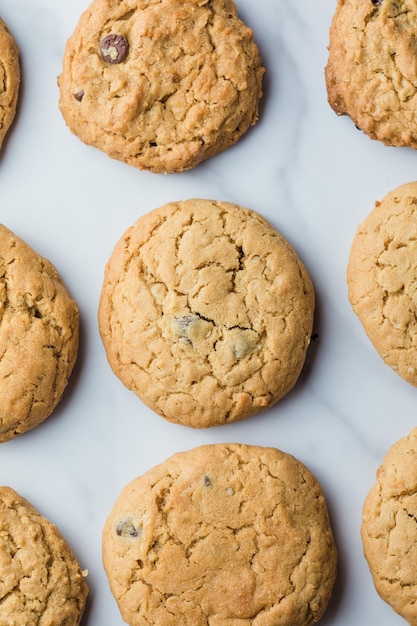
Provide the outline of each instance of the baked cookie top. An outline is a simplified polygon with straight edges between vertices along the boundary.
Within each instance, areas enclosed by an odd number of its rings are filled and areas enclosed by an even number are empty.
[[[0,17],[0,147],[9,128],[14,118],[17,104],[20,80],[20,69],[18,48],[14,39],[7,27],[4,21]]]
[[[68,126],[81,140],[102,150],[110,156],[142,169],[165,173],[179,172],[192,168],[205,159],[234,144],[257,119],[263,71],[260,56],[251,31],[238,17],[233,0],[95,0],[82,16],[73,34],[67,42],[59,84],[60,90],[60,108]]]
[[[231,624],[246,626],[302,626],[315,623],[322,615],[329,601],[336,573],[336,550],[321,487],[307,468],[293,457],[276,449],[238,444],[214,444],[178,453],[126,485],[116,501],[103,529],[103,561],[111,587],[125,621],[131,626],[138,626],[144,623],[155,626],[197,626]]]
[[[417,0],[339,0],[330,29],[329,56],[326,72],[326,79],[329,101],[336,113],[349,115],[357,126],[372,138],[379,140],[388,145],[417,147],[417,61],[415,46],[417,34]]]
[[[376,482],[367,495],[363,509],[362,536],[364,551],[377,591],[384,600],[411,625],[417,625],[417,608],[415,600],[417,591],[416,569],[417,553],[417,429],[413,429],[410,434],[394,444],[388,452],[377,472]]]
[[[4,226],[0,225],[0,438],[0,442],[4,442],[36,426],[50,415],[61,397],[75,362],[78,348],[79,324],[77,305],[64,286],[54,266]]]
[[[197,199],[173,202],[142,216],[119,240],[106,267],[99,309],[99,327],[110,365],[117,376],[149,406],[170,421],[196,427],[206,427],[242,419],[270,406],[288,392],[296,382],[304,362],[312,331],[314,300],[313,287],[307,272],[289,243],[260,215],[231,203]]]
[[[417,183],[413,182],[401,186],[387,194],[381,202],[376,202],[374,209],[358,228],[352,244],[347,272],[348,293],[353,309],[358,316],[369,338],[386,363],[408,382],[417,386],[417,285],[416,281],[417,261]]]
[[[45,518],[26,500],[9,487],[0,487],[0,575],[1,623],[16,626],[77,626],[81,619],[88,593],[88,589],[78,562],[67,543],[55,525]]]

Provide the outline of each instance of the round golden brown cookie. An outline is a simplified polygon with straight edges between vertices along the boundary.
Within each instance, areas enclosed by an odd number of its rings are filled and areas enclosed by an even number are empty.
[[[42,257],[4,226],[0,225],[0,437],[1,443],[33,428],[48,417],[59,401],[66,386],[77,356],[79,331],[78,309],[76,303],[69,294],[52,264]]]
[[[417,626],[417,607],[416,603],[417,583],[416,575],[417,545],[417,429],[413,429],[409,435],[401,439],[391,447],[377,472],[377,479],[366,498],[363,509],[363,519],[361,531],[364,551],[376,589],[382,599],[386,602],[412,626]]]
[[[20,70],[18,49],[15,40],[2,19],[0,17],[0,147],[9,128],[14,118],[17,104],[20,80]]]
[[[417,34],[417,5],[415,0],[338,0],[330,31],[329,56],[326,72],[326,81],[330,105],[339,115],[348,114],[356,125],[372,138],[379,140],[388,145],[417,147],[417,60],[415,48],[415,41]]]
[[[358,228],[351,249],[347,273],[349,299],[369,338],[385,362],[410,384],[417,385],[417,285],[416,281],[417,261],[417,183],[408,183],[397,188],[386,195],[381,202],[376,202],[374,209]]]
[[[102,150],[110,156],[142,169],[165,173],[180,172],[192,168],[202,161],[234,144],[257,119],[263,71],[259,54],[252,32],[238,17],[232,0],[95,0],[82,16],[67,44],[60,79],[60,107],[68,127],[84,142]]]
[[[45,518],[26,500],[9,487],[0,487],[0,552],[1,624],[17,626],[37,626],[41,624],[48,626],[77,626],[81,620],[88,592],[88,588],[78,562],[67,543],[55,525]]]
[[[115,374],[149,406],[170,421],[194,427],[206,427],[240,420],[272,405],[293,387],[303,366],[312,331],[314,300],[314,290],[307,272],[289,243],[260,215],[230,203],[195,199],[181,202],[173,202],[142,216],[119,240],[106,268],[99,310],[100,331],[110,364]]]
[[[322,489],[308,469],[292,456],[275,449],[239,444],[216,444],[203,446],[176,454],[133,481],[124,488],[115,503],[103,529],[103,561],[111,587],[125,621],[131,626],[146,624],[154,626],[196,626],[234,624],[242,626],[303,626],[315,623],[327,608],[336,574],[336,550]]]

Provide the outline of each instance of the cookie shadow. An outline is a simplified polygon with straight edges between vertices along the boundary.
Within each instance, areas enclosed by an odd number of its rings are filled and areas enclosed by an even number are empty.
[[[83,316],[80,310],[79,321],[79,344],[77,358],[71,374],[69,378],[68,383],[58,404],[54,411],[48,419],[48,420],[58,418],[61,411],[65,409],[71,403],[72,397],[75,393],[82,375],[86,358],[87,345],[87,333]]]
[[[257,124],[261,123],[264,116],[265,111],[270,103],[269,97],[271,90],[271,74],[268,70],[268,65],[265,61],[267,54],[265,49],[264,51],[258,43],[258,46],[262,60],[262,64],[265,69],[262,79],[262,95],[258,103],[258,119]]]
[[[90,620],[90,616],[92,611],[92,607],[94,603],[95,595],[95,590],[94,585],[93,587],[91,583],[87,578],[87,583],[89,588],[89,592],[86,601],[84,612],[82,618],[80,622],[80,626],[87,626]]]
[[[325,612],[320,620],[320,626],[330,626],[336,623],[336,619],[343,603],[346,587],[346,581],[348,580],[347,563],[348,562],[344,547],[344,543],[338,531],[338,526],[336,516],[332,509],[331,502],[330,504],[327,498],[326,502],[327,506],[337,552],[337,566],[336,577],[329,603]]]
[[[314,281],[315,301],[315,305],[313,323],[313,327],[310,344],[307,351],[305,361],[301,375],[301,379],[306,381],[311,373],[314,369],[314,365],[320,350],[321,346],[320,340],[322,335],[323,323],[323,307],[321,294],[317,286],[317,281]]]
[[[6,157],[9,142],[13,140],[14,130],[18,126],[22,108],[25,97],[24,63],[21,57],[19,58],[20,70],[20,77],[19,90],[15,114],[12,122],[6,133],[1,146],[0,153],[0,166]]]
[[[299,376],[292,389],[279,402],[279,407],[284,406],[284,404],[291,401],[293,395],[302,393],[303,387],[308,385],[310,377],[314,373],[315,363],[319,355],[321,348],[321,341],[323,322],[323,309],[321,295],[317,288],[315,286],[315,307],[313,321],[313,326],[310,343],[306,352],[305,360]]]

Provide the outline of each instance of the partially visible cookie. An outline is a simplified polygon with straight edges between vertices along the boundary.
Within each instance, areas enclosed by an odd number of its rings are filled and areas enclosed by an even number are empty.
[[[376,482],[369,492],[363,506],[362,536],[364,551],[376,589],[382,599],[386,602],[412,626],[417,626],[417,607],[416,603],[417,585],[416,563],[417,555],[417,429],[413,429],[409,435],[396,442],[387,453],[377,473]]]
[[[78,562],[67,543],[55,525],[43,516],[26,500],[9,487],[0,487],[0,586],[1,608],[0,624],[7,626],[78,626],[82,617],[88,592],[88,588]]]
[[[408,382],[417,386],[417,236],[417,182],[405,184],[390,192],[378,203],[359,227],[354,238],[351,249],[347,272],[348,293],[353,309],[358,316],[369,338],[386,363]]]
[[[4,22],[0,17],[0,149],[5,136],[14,118],[17,104],[20,80],[19,52],[15,40]]]
[[[417,35],[417,6],[414,0],[338,0],[330,30],[329,57],[325,73],[329,102],[338,115],[348,114],[356,125],[372,138],[394,146],[410,146],[417,149],[417,60],[415,43]]]
[[[215,444],[177,453],[127,485],[116,500],[103,531],[103,563],[123,618],[130,626],[189,626],[236,624],[244,626],[305,626],[315,623],[323,614],[330,598],[336,574],[336,550],[323,492],[318,482],[307,468],[292,456],[276,449],[238,444]]]
[[[68,292],[54,266],[4,226],[0,225],[0,436],[1,443],[35,427],[49,416],[59,401],[66,386],[77,356],[79,333],[79,321],[77,304]]]
[[[295,384],[303,366],[312,331],[314,307],[314,291],[309,275],[292,247],[269,223],[256,213],[227,202],[194,199],[170,203],[143,215],[119,240],[106,268],[99,310],[99,327],[109,362],[115,374],[149,406],[168,420],[194,427],[206,427],[240,420],[269,407],[285,395]]]
[[[69,128],[84,142],[106,152],[109,156],[141,169],[164,173],[173,173],[191,169],[199,163],[234,144],[257,121],[259,100],[262,94],[262,77],[264,71],[252,31],[238,17],[233,0],[162,0],[156,3],[145,0],[95,0],[82,15],[73,34],[67,42],[59,83],[60,91],[60,109]]]

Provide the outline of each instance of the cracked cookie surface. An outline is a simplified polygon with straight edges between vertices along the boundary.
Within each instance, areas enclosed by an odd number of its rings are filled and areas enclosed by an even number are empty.
[[[416,0],[338,0],[330,30],[329,57],[326,69],[326,81],[330,105],[338,115],[348,114],[356,125],[372,138],[379,140],[388,145],[417,147],[417,5]]]
[[[413,429],[408,436],[402,438],[390,448],[377,472],[377,480],[364,501],[363,518],[361,531],[364,551],[374,582],[376,589],[381,597],[412,626],[417,626],[417,609],[415,600],[417,589],[415,566],[417,559],[417,429]]]
[[[417,387],[417,285],[416,281],[417,263],[417,183],[407,183],[388,193],[374,208],[357,230],[351,249],[347,272],[348,293],[351,304],[372,343],[385,362],[404,379]]]
[[[19,54],[17,45],[12,35],[8,29],[4,21],[0,17],[0,149],[5,136],[12,123],[15,116],[20,82],[20,73]]]
[[[264,71],[252,31],[238,18],[235,5],[229,0],[95,0],[82,16],[67,44],[59,83],[60,89],[60,109],[69,128],[83,141],[130,165],[155,172],[172,173],[190,169],[205,159],[233,145],[257,121],[259,100],[262,94],[262,76]]]
[[[327,608],[336,573],[336,550],[322,489],[308,469],[292,456],[275,449],[239,444],[215,444],[177,453],[126,486],[117,499],[103,529],[103,561],[111,587],[125,621],[131,626],[146,624],[157,626],[222,626],[229,623],[244,626],[304,626],[315,623]]]
[[[37,426],[49,416],[59,401],[66,386],[77,356],[79,331],[78,306],[64,286],[54,266],[4,226],[0,225],[0,438],[0,442],[6,441]]]
[[[69,546],[55,525],[43,516],[26,500],[9,487],[0,487],[0,625],[5,626],[79,626],[88,593],[88,588],[78,562]]]
[[[312,331],[314,304],[313,286],[305,268],[288,242],[260,215],[227,202],[195,199],[170,203],[141,217],[119,240],[106,267],[99,309],[99,327],[109,362],[115,374],[149,406],[170,421],[196,427],[206,427],[242,419],[270,406],[285,395],[294,385],[303,366]]]

